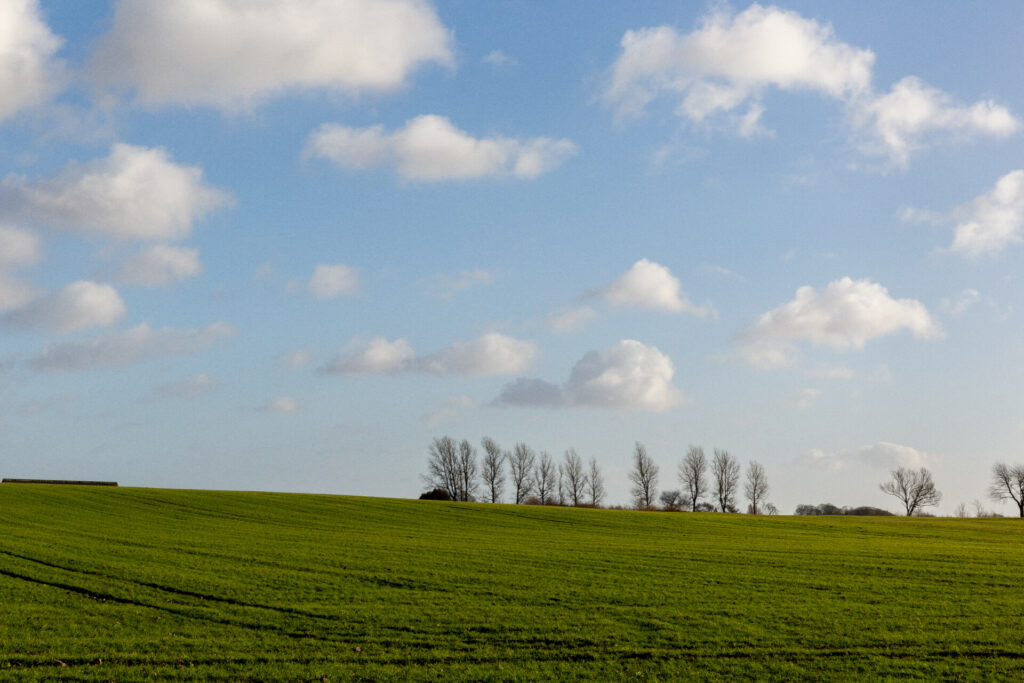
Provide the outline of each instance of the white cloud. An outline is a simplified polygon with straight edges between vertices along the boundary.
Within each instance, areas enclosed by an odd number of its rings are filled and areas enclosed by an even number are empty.
[[[456,375],[471,376],[516,374],[526,369],[536,356],[536,347],[533,342],[515,339],[498,333],[489,333],[469,342],[457,342],[435,353],[418,357],[407,340],[403,338],[390,341],[384,338],[375,338],[364,347],[338,356],[323,366],[322,371],[331,374],[395,374],[421,372],[442,375]]]
[[[829,453],[816,449],[807,452],[797,459],[799,464],[815,469],[830,471],[840,471],[849,467],[866,466],[878,469],[892,469],[898,467],[906,467],[915,469],[928,465],[932,459],[928,454],[908,446],[887,442],[879,442],[873,445],[866,446]]]
[[[702,317],[714,313],[714,308],[708,305],[701,307],[695,306],[681,289],[679,280],[671,274],[668,268],[644,258],[638,261],[624,274],[599,292],[600,296],[613,306],[632,306],[672,312],[685,312]]]
[[[0,99],[0,122],[22,111],[45,102],[58,90],[64,78],[62,66],[54,57],[63,43],[62,39],[53,34],[42,18],[38,0],[6,0],[0,4]]]
[[[807,409],[812,407],[822,395],[821,391],[815,388],[802,388],[797,394],[795,398],[796,406],[801,409]]]
[[[340,295],[353,296],[359,293],[359,276],[357,270],[349,266],[341,264],[330,265],[322,264],[316,266],[308,285],[310,292],[317,298],[321,300],[330,300]]]
[[[536,345],[531,341],[520,340],[498,333],[489,333],[469,342],[457,342],[435,353],[418,359],[417,364],[425,371],[436,374],[477,375],[509,375],[521,372],[527,369],[537,355]]]
[[[832,380],[849,380],[853,378],[855,373],[851,368],[837,366],[833,367],[827,366],[810,369],[804,372],[807,376],[815,379]]]
[[[199,329],[162,328],[155,330],[145,323],[121,332],[111,334],[88,341],[49,345],[39,354],[29,360],[30,367],[39,371],[68,371],[126,366],[152,357],[193,354],[217,341],[235,335],[234,328],[221,321]]]
[[[862,349],[867,341],[908,329],[916,338],[929,339],[941,336],[941,330],[921,303],[912,299],[892,299],[885,287],[867,280],[853,280],[847,277],[831,283],[821,292],[809,286],[799,287],[793,300],[761,316],[757,322],[741,334],[740,357],[763,370],[791,364],[795,343],[802,341],[839,350]]]
[[[515,65],[518,62],[512,57],[501,50],[496,49],[487,54],[483,59],[483,62],[495,66]]]
[[[444,299],[449,299],[458,293],[476,287],[492,285],[496,279],[495,273],[480,268],[469,270],[464,270],[454,276],[443,274],[438,276],[433,284],[440,297]]]
[[[286,396],[275,396],[257,409],[261,412],[282,413],[294,413],[299,411],[300,407],[298,401],[292,397]]]
[[[555,331],[561,333],[573,331],[579,329],[591,321],[597,318],[598,314],[591,306],[582,306],[557,314],[550,315],[547,320],[548,326]]]
[[[755,4],[735,16],[726,11],[715,11],[703,18],[699,29],[683,36],[669,25],[626,32],[621,41],[622,52],[611,68],[611,76],[603,100],[622,114],[640,114],[652,100],[664,96],[678,101],[676,114],[693,122],[700,122],[713,115],[732,112],[746,105],[745,111],[732,122],[742,132],[755,133],[761,111],[760,99],[765,89],[808,90],[843,99],[869,89],[874,56],[870,50],[855,48],[838,40],[831,26],[801,17],[798,13]]]
[[[865,153],[886,156],[895,165],[906,166],[912,153],[938,134],[960,138],[968,138],[978,135],[1005,137],[1020,130],[1020,121],[1007,109],[990,100],[980,101],[970,105],[962,105],[955,102],[947,93],[929,86],[916,77],[908,76],[895,83],[888,94],[864,99],[854,104],[854,120],[860,134],[866,137],[860,146]]]
[[[982,299],[980,292],[973,288],[963,289],[955,299],[943,299],[941,303],[944,311],[954,317],[962,315],[965,313]]]
[[[303,367],[309,363],[311,358],[311,353],[309,349],[303,348],[283,353],[277,357],[278,362],[286,368],[293,370]]]
[[[110,156],[83,164],[71,164],[54,178],[31,181],[11,175],[0,181],[0,203],[7,206],[1,212],[9,212],[29,223],[131,240],[174,240],[186,237],[192,230],[193,222],[215,208],[232,204],[231,195],[202,184],[202,169],[196,166],[185,166],[174,163],[164,148],[148,148],[119,143],[113,145]]]
[[[342,354],[327,363],[321,370],[331,374],[389,374],[409,371],[411,362],[415,359],[415,353],[407,339],[400,338],[390,342],[381,336],[373,339],[362,349]]]
[[[539,379],[520,378],[506,385],[494,403],[527,406],[570,407],[593,407],[664,412],[682,401],[682,393],[671,384],[675,369],[671,359],[655,347],[633,340],[624,340],[608,349],[588,352],[574,366],[567,381],[561,386]]]
[[[974,257],[989,253],[997,253],[1009,245],[1021,242],[1021,227],[1024,223],[1024,170],[1015,170],[1001,177],[991,191],[974,199],[971,203],[959,209],[956,213],[962,217],[956,226],[952,250]]]
[[[1008,109],[990,100],[961,105],[946,93],[909,76],[897,81],[886,94],[876,95],[870,86],[875,57],[870,49],[857,48],[840,41],[831,27],[790,11],[755,4],[738,14],[719,9],[704,17],[696,30],[684,35],[668,25],[627,31],[621,41],[622,51],[612,66],[602,99],[622,116],[640,114],[655,100],[664,99],[675,103],[675,115],[693,124],[722,120],[740,136],[751,137],[768,132],[761,123],[763,94],[770,89],[815,92],[841,102],[846,107],[857,144],[864,154],[886,157],[891,164],[904,167],[915,150],[940,138],[966,139],[979,135],[1003,137],[1019,131],[1021,123]]]
[[[307,154],[329,160],[342,168],[361,169],[383,165],[395,165],[399,175],[408,180],[428,182],[511,176],[522,179],[532,179],[560,165],[565,158],[576,151],[576,146],[566,139],[536,138],[521,140],[501,137],[475,138],[454,126],[448,118],[435,115],[423,115],[408,121],[404,127],[389,133],[380,125],[363,128],[355,128],[334,124],[325,124],[311,135],[307,144]]]
[[[701,267],[702,272],[728,279],[732,279],[740,281],[744,280],[743,276],[732,270],[723,266],[715,264],[708,264]]]
[[[451,420],[455,419],[466,409],[477,406],[475,402],[467,396],[462,395],[447,398],[437,407],[422,416],[423,421],[432,426]]]
[[[941,213],[909,206],[903,206],[898,213],[898,217],[901,222],[909,224],[914,224],[937,225],[943,221],[944,217]]]
[[[21,308],[29,303],[37,295],[35,287],[28,283],[10,276],[0,269],[0,311],[7,311]]]
[[[216,388],[217,382],[207,374],[199,374],[179,381],[161,384],[156,387],[154,393],[160,398],[173,398],[194,399],[206,395]]]
[[[12,226],[0,224],[0,312],[23,307],[36,296],[35,288],[30,284],[11,275],[9,269],[30,265],[38,261],[41,251],[39,237],[32,232]]]
[[[121,267],[118,278],[121,283],[151,287],[167,287],[177,281],[198,276],[202,273],[202,266],[197,249],[165,245],[154,245],[145,248],[131,256]]]
[[[40,241],[36,234],[27,230],[12,226],[0,224],[0,268],[7,266],[19,266],[30,265],[37,262],[41,254]]]
[[[92,71],[98,82],[133,88],[142,104],[206,105],[232,110],[244,109],[270,97],[294,90],[324,90],[349,94],[390,92],[402,88],[413,71],[423,63],[453,64],[451,33],[441,23],[433,7],[423,0],[265,0],[257,3],[228,0],[162,0],[158,2],[119,1],[111,31],[102,38],[92,60]]]
[[[124,316],[127,309],[117,290],[113,286],[89,281],[76,281],[50,295],[32,302],[7,314],[6,321],[17,327],[40,330],[57,334],[66,334],[95,327],[105,327],[111,325]]]

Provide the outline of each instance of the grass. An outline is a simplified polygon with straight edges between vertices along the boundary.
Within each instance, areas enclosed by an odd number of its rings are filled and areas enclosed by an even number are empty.
[[[737,515],[650,513],[284,494],[4,485],[0,487],[0,678],[86,680],[210,680],[495,679],[734,680],[755,679],[1020,679],[1024,657],[1024,521],[1011,519],[928,519],[809,517],[756,518]]]

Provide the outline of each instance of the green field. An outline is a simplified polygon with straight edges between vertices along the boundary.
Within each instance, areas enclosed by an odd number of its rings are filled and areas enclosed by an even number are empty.
[[[93,488],[0,484],[0,678],[86,680],[192,679],[197,680],[508,679],[723,680],[779,678],[1020,680],[1024,666],[1024,521],[1013,519],[946,519],[783,517],[612,511],[284,494]]]

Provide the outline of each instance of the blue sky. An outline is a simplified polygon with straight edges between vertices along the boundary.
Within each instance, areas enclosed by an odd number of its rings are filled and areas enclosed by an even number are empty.
[[[894,466],[929,466],[944,497],[940,512],[985,496],[992,463],[1021,461],[1023,361],[1020,283],[1024,205],[1024,78],[1018,37],[1024,6],[989,2],[983,10],[951,3],[524,3],[184,0],[168,2],[12,0],[0,9],[0,446],[3,476],[115,479],[126,485],[302,491],[405,497],[419,495],[428,443],[436,435],[524,443],[559,457],[569,446],[604,467],[611,503],[627,502],[630,452],[640,440],[661,467],[660,489],[677,488],[676,466],[691,443],[766,465],[774,503],[787,513],[799,503],[897,505],[877,490]]]

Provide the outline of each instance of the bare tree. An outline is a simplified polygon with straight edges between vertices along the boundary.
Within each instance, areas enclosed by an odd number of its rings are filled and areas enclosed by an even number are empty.
[[[587,494],[593,507],[599,507],[603,501],[605,496],[605,489],[603,477],[599,467],[597,463],[596,458],[592,457],[590,463],[589,472],[587,476],[586,485]]]
[[[656,486],[658,478],[659,468],[648,454],[645,447],[641,443],[636,442],[633,458],[633,469],[630,474],[630,479],[634,485],[632,493],[636,507],[642,510],[652,508],[657,494]]]
[[[522,504],[531,493],[533,488],[532,479],[536,458],[536,453],[524,443],[520,442],[515,444],[514,448],[509,458],[509,464],[512,482],[515,490],[515,504]]]
[[[442,437],[435,437],[431,443],[428,454],[427,474],[422,476],[428,486],[444,490],[452,500],[459,500],[460,480],[458,462],[458,451],[455,441],[447,436]]]
[[[771,516],[778,514],[778,509],[772,502],[768,502],[764,504],[764,514]]]
[[[1012,500],[1018,507],[1020,517],[1024,519],[1024,465],[1009,466],[1000,462],[993,466],[992,479],[989,494],[992,499],[998,501]]]
[[[954,516],[958,518],[966,518],[969,516],[967,507],[966,503],[962,502],[955,508]]]
[[[740,477],[740,466],[737,460],[726,450],[715,449],[711,463],[712,484],[713,488],[712,492],[718,503],[720,512],[737,512],[735,500]]]
[[[503,468],[506,456],[495,441],[489,437],[484,437],[482,441],[484,452],[481,468],[481,477],[488,496],[491,503],[496,503],[500,501],[504,489],[505,479]]]
[[[880,488],[884,493],[894,496],[904,504],[907,516],[910,516],[924,507],[938,505],[941,500],[941,493],[936,489],[930,471],[923,467],[916,471],[906,468],[900,467],[891,472],[891,480],[880,484]]]
[[[691,502],[691,510],[695,512],[701,498],[708,490],[707,469],[707,461],[702,448],[690,446],[685,457],[679,466],[678,478],[685,488]]]
[[[691,504],[684,494],[678,490],[667,490],[660,493],[659,500],[664,511],[678,511],[691,508]]]
[[[748,465],[746,475],[746,481],[744,487],[744,492],[750,504],[750,513],[755,515],[762,514],[762,506],[769,490],[766,472],[763,466],[757,462],[751,461]]]
[[[478,488],[478,466],[476,449],[466,440],[462,440],[459,445],[457,464],[457,472],[459,484],[459,496],[455,500],[464,501],[475,501]]]
[[[534,469],[533,480],[534,488],[542,506],[550,503],[555,492],[557,481],[556,477],[557,467],[550,455],[546,451],[542,451]]]
[[[573,448],[569,448],[564,455],[564,461],[561,466],[561,472],[564,477],[568,502],[574,507],[580,505],[583,501],[588,482],[588,477],[582,459]]]

